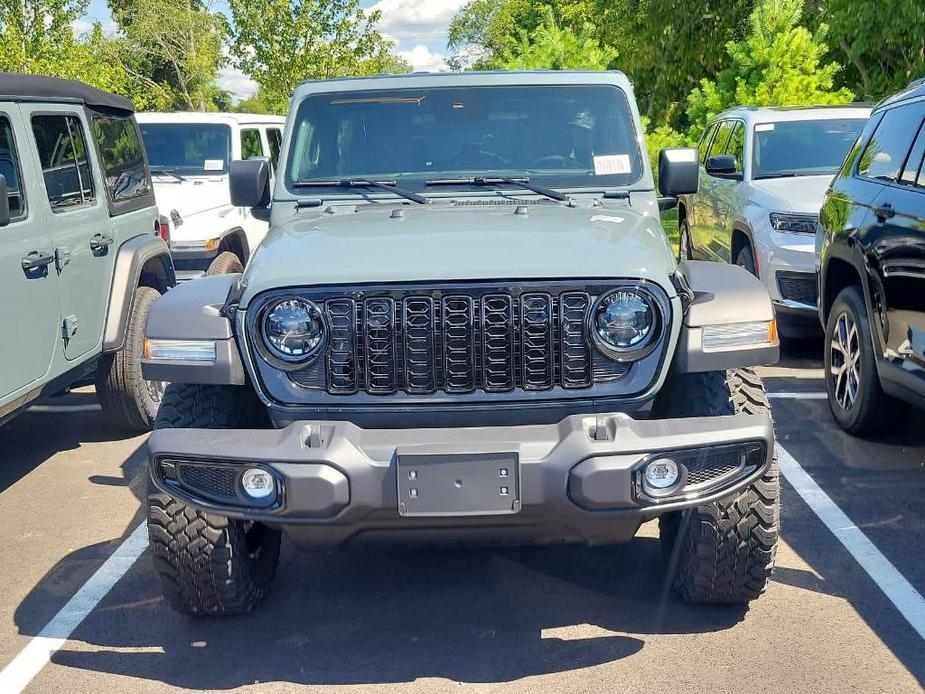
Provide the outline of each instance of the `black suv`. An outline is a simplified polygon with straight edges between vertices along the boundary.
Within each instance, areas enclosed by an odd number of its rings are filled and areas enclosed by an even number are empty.
[[[880,102],[831,185],[820,214],[818,237],[820,317],[825,330],[825,369],[828,397],[833,415],[841,427],[852,434],[871,433],[894,410],[891,396],[925,407],[925,164],[925,80],[916,80],[903,91]]]

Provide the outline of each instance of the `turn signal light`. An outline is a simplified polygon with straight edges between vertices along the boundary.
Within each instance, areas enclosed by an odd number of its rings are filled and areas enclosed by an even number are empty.
[[[179,340],[146,338],[144,344],[144,359],[151,362],[160,361],[183,362],[216,362],[216,345],[214,340]]]
[[[775,344],[778,338],[775,320],[704,326],[702,330],[702,344],[704,351],[719,350],[726,348],[771,345]]]

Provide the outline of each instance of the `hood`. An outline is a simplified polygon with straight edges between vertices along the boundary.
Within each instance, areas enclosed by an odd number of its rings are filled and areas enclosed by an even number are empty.
[[[472,201],[415,206],[370,204],[329,207],[327,211],[297,210],[288,222],[275,224],[248,264],[241,306],[246,306],[251,297],[270,289],[291,286],[427,281],[504,280],[641,277],[659,283],[671,294],[675,293],[667,279],[677,265],[658,219],[640,214],[625,204],[602,207],[583,202],[574,207],[554,203],[519,206]]]
[[[186,181],[171,180],[158,177],[154,184],[156,203],[160,214],[169,217],[172,210],[176,210],[183,219],[224,206],[230,206],[228,182],[227,177],[188,177]]]
[[[823,204],[826,190],[834,178],[828,174],[819,176],[803,176],[755,180],[750,183],[757,194],[753,196],[758,204],[772,211],[818,214]]]

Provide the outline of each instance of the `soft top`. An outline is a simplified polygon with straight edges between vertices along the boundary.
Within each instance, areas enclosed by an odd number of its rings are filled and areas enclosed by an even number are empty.
[[[56,102],[60,101],[77,102],[93,107],[112,109],[127,112],[134,112],[134,105],[125,97],[102,91],[79,81],[38,75],[0,72],[0,101],[43,101]]]

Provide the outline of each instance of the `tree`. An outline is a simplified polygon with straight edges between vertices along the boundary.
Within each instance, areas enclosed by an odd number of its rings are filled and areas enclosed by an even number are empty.
[[[375,27],[380,17],[379,12],[368,13],[359,8],[359,0],[229,0],[233,26],[230,49],[235,65],[259,83],[263,100],[276,111],[283,111],[294,88],[302,80],[366,74],[389,71],[408,71],[410,67],[391,53],[394,44],[382,36]]]
[[[719,72],[715,80],[702,79],[699,86],[692,90],[687,100],[687,115],[690,122],[689,137],[696,140],[709,118],[734,105],[805,105],[849,103],[855,97],[849,89],[833,87],[840,66],[836,62],[822,63],[828,49],[824,42],[827,26],[821,23],[814,34],[800,24],[803,0],[759,0],[749,19],[749,32],[741,41],[730,41],[726,46],[731,66]]]
[[[113,16],[121,31],[113,57],[132,79],[148,92],[148,101],[161,108],[183,110],[213,111],[226,99],[215,83],[223,62],[222,47],[228,31],[227,23],[222,15],[212,12],[209,6],[197,0],[109,0]]]
[[[617,56],[617,51],[609,46],[601,46],[595,36],[595,27],[587,23],[578,31],[561,27],[557,23],[551,8],[546,8],[546,16],[544,22],[531,32],[521,30],[515,44],[500,59],[496,65],[504,69],[519,70],[550,69],[555,70],[580,69],[605,70]]]

